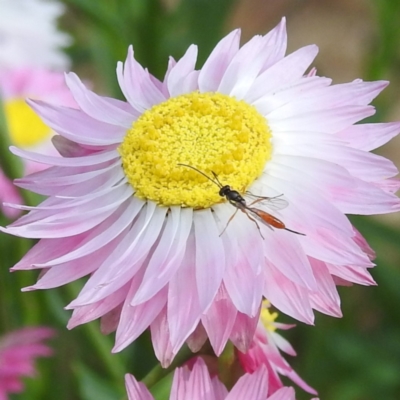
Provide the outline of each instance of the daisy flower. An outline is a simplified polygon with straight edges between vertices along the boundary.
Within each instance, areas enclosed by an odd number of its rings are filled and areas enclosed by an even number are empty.
[[[264,366],[252,374],[247,374],[241,377],[229,393],[223,384],[215,377],[211,378],[206,365],[202,359],[198,358],[191,371],[186,366],[181,368],[176,369],[174,376],[169,400],[183,400],[187,399],[196,400],[200,400],[204,399],[211,400],[236,400],[240,399],[253,400],[295,400],[295,396],[293,388],[289,387],[282,388],[277,391],[271,396],[267,397],[268,387],[268,373]],[[138,383],[132,375],[128,374],[124,377],[129,400],[151,400],[154,398],[143,383]]]
[[[55,132],[43,123],[39,116],[27,105],[25,100],[27,97],[49,101],[58,104],[68,105],[72,107],[76,105],[71,94],[65,84],[64,74],[43,69],[29,68],[20,68],[0,71],[0,91],[11,143],[19,147],[49,155],[59,155],[52,144],[51,139]],[[20,194],[0,169],[0,201],[8,203],[21,203]],[[27,161],[25,165],[25,173],[31,173],[46,168],[46,165]],[[13,218],[20,213],[17,209],[4,207],[3,211],[8,217]]]
[[[23,391],[23,385],[22,378],[27,376],[31,377],[35,376],[36,372],[34,362],[37,357],[49,357],[52,353],[51,349],[46,345],[42,343],[45,340],[51,338],[54,334],[51,329],[43,327],[30,327],[11,332],[4,336],[0,337],[0,399],[7,399],[9,393],[18,393]]]
[[[284,386],[279,375],[287,376],[295,383],[304,390],[316,396],[317,392],[302,380],[280,353],[280,350],[295,357],[296,353],[292,346],[281,335],[276,332],[277,329],[289,329],[295,326],[275,322],[278,315],[276,312],[272,313],[269,310],[270,305],[268,301],[264,300],[259,321],[256,332],[247,353],[237,352],[238,358],[244,371],[248,373],[253,373],[263,365],[267,368],[268,372],[269,388],[269,394],[272,394]]]
[[[18,181],[18,185],[50,197],[36,208],[20,207],[31,211],[2,231],[18,236],[41,239],[12,270],[44,269],[37,283],[23,290],[53,288],[89,276],[79,295],[66,307],[74,310],[68,328],[102,317],[103,332],[117,331],[114,351],[120,351],[150,326],[155,353],[165,367],[186,340],[194,351],[208,338],[216,354],[220,354],[229,338],[243,352],[247,351],[257,326],[262,298],[267,298],[278,310],[312,325],[314,309],[333,316],[341,316],[336,282],[352,282],[365,285],[375,284],[368,271],[373,265],[371,251],[363,238],[352,226],[345,214],[375,214],[399,211],[400,201],[394,194],[400,183],[392,178],[398,171],[391,162],[368,151],[385,143],[400,131],[400,124],[355,124],[375,112],[369,103],[388,83],[355,81],[347,84],[331,85],[331,80],[307,71],[317,53],[317,46],[306,46],[285,57],[286,29],[284,20],[266,36],[257,36],[239,48],[240,30],[233,31],[219,42],[200,70],[195,70],[197,47],[192,45],[180,60],[170,59],[165,77],[161,82],[135,61],[132,46],[125,62],[117,65],[118,82],[128,102],[99,96],[87,89],[75,74],[67,74],[67,83],[80,109],[73,109],[30,100],[31,107],[59,134],[54,142],[62,157],[49,157],[13,147],[11,152],[26,159],[52,166]]]
[[[40,67],[43,68],[59,68],[64,69],[68,67],[69,63],[68,59],[59,48],[69,45],[71,42],[70,36],[57,30],[56,19],[61,16],[64,10],[64,6],[59,2],[54,1],[32,0],[0,0],[0,68]]]

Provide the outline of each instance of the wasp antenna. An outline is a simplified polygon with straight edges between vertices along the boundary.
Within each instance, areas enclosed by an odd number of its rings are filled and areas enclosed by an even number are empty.
[[[223,184],[219,181],[217,174],[213,171],[211,171],[216,181],[216,183],[217,181],[220,188],[221,188],[225,185],[221,185]]]
[[[186,164],[180,163],[179,163],[176,165],[187,167],[192,169],[199,173],[205,177],[219,187],[222,188],[222,185],[217,178],[214,180],[210,177],[200,170],[192,166]],[[215,173],[213,171],[213,173],[215,177]]]

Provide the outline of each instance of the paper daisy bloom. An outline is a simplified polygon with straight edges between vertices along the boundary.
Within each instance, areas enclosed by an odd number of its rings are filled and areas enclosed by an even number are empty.
[[[43,327],[30,327],[11,332],[4,336],[0,337],[0,399],[8,399],[8,394],[13,393],[19,393],[23,391],[24,387],[22,381],[23,377],[33,377],[36,373],[34,362],[37,357],[47,357],[51,355],[52,351],[47,345],[43,344],[43,341],[52,337],[54,333],[51,329]]]
[[[344,214],[370,214],[394,212],[400,209],[400,203],[394,192],[400,184],[392,178],[398,171],[391,162],[367,151],[385,143],[400,130],[400,124],[354,124],[374,113],[374,108],[368,104],[388,83],[356,81],[348,84],[332,85],[330,79],[306,72],[317,53],[317,46],[307,46],[285,57],[286,29],[283,21],[266,36],[256,36],[239,49],[240,31],[234,31],[220,41],[200,70],[195,69],[197,49],[193,44],[178,62],[170,58],[164,81],[159,81],[135,61],[133,50],[129,48],[127,59],[117,67],[118,80],[127,102],[99,96],[88,90],[74,73],[67,75],[67,83],[79,106],[76,110],[36,101],[29,102],[45,123],[57,132],[55,144],[62,157],[50,157],[12,147],[13,153],[25,159],[51,165],[49,169],[16,181],[19,186],[50,197],[3,231],[18,236],[41,239],[12,270],[45,269],[37,283],[24,290],[53,288],[89,275],[88,280],[77,297],[66,307],[74,310],[69,328],[102,317],[102,329],[106,332],[117,330],[114,351],[122,350],[150,326],[155,353],[166,366],[186,340],[195,351],[209,338],[216,354],[220,354],[229,338],[243,353],[248,348],[257,326],[262,297],[267,298],[278,310],[307,323],[313,324],[313,309],[335,316],[341,316],[336,280],[368,285],[375,284],[367,270],[373,266],[371,250]]]
[[[71,38],[66,34],[58,31],[56,24],[57,18],[61,16],[64,10],[64,6],[59,2],[55,1],[31,0],[0,0],[0,69],[8,68],[35,67],[64,69],[68,67],[69,61],[67,57],[60,49],[71,43]]]
[[[52,144],[51,139],[55,132],[43,123],[39,116],[27,105],[25,99],[28,98],[45,100],[60,105],[67,105],[72,107],[76,105],[70,92],[66,86],[63,73],[34,68],[19,68],[0,71],[0,92],[7,125],[10,136],[9,141],[18,147],[54,156],[59,155]],[[0,201],[8,203],[21,203],[20,194],[0,169]],[[30,173],[47,168],[47,165],[26,161],[25,166],[25,172]],[[12,218],[19,214],[19,210],[4,207],[3,211],[8,217]]]
[[[175,371],[169,400],[204,400],[202,399],[212,400],[295,400],[295,396],[293,388],[289,387],[281,388],[273,395],[268,397],[266,393],[268,392],[268,373],[265,367],[262,367],[253,374],[247,374],[241,377],[229,393],[223,384],[215,377],[211,378],[207,369],[206,365],[202,359],[198,358],[191,371],[186,367],[179,368]],[[138,383],[132,375],[128,374],[124,377],[129,400],[153,400],[153,397],[143,383]]]
[[[297,355],[295,351],[288,341],[283,338],[280,334],[275,331],[278,329],[290,329],[295,325],[282,324],[275,321],[279,314],[269,312],[269,303],[264,300],[261,312],[260,318],[254,338],[247,352],[244,353],[237,351],[239,361],[244,371],[248,373],[253,373],[263,365],[267,368],[268,372],[269,390],[268,394],[272,394],[284,386],[279,376],[280,375],[286,376],[304,390],[316,396],[317,392],[301,379],[284,358],[280,352],[281,351],[293,356]]]

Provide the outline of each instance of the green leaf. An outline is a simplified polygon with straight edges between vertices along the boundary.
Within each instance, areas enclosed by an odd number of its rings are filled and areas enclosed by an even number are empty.
[[[80,400],[113,400],[117,399],[121,397],[121,391],[118,391],[108,382],[103,377],[96,374],[85,365],[81,363],[77,363],[74,368],[75,376],[79,384]],[[125,377],[121,376],[121,388],[124,387],[124,378]]]

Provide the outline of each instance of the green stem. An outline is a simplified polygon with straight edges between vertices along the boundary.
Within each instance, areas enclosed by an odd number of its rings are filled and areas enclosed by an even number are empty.
[[[149,389],[170,373],[176,368],[180,366],[191,358],[193,355],[189,348],[185,347],[180,350],[180,352],[175,356],[174,360],[168,368],[162,368],[159,364],[154,367],[146,376],[142,381]]]
[[[117,356],[111,353],[110,344],[109,340],[106,336],[102,335],[98,328],[95,324],[91,323],[87,323],[85,326],[85,331],[90,340],[91,343],[96,350],[103,363],[103,366],[108,372],[117,385],[121,385],[121,380],[125,373],[125,369],[120,360]],[[66,286],[67,291],[71,296],[75,298],[78,292],[78,287],[76,283],[73,283]]]
[[[6,118],[2,102],[0,101],[0,159],[0,164],[3,171],[5,175],[12,179],[16,178],[21,176],[23,172],[23,166],[21,162],[14,156],[10,153],[9,148],[11,145]]]

